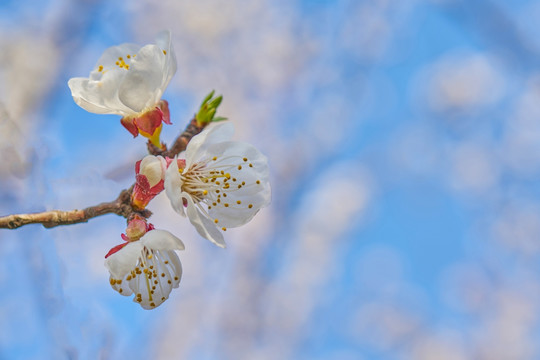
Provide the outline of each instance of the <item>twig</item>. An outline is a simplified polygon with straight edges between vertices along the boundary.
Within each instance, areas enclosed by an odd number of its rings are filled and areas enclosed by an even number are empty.
[[[148,152],[153,155],[160,155],[166,157],[172,158],[177,155],[181,152],[185,150],[188,144],[192,137],[200,133],[204,128],[204,126],[198,126],[195,118],[193,118],[188,125],[182,134],[179,135],[174,142],[169,150],[165,147],[165,150],[159,149],[148,141]]]
[[[0,217],[0,228],[14,229],[29,224],[41,224],[46,228],[50,228],[62,225],[68,225],[86,222],[90,219],[99,216],[112,213],[122,216],[128,220],[137,215],[147,218],[151,216],[151,212],[147,210],[138,211],[131,204],[131,195],[134,185],[127,189],[123,189],[115,201],[106,202],[80,210],[62,211],[58,210],[54,210],[37,213],[23,214],[17,214]],[[188,125],[182,134],[179,135],[169,150],[163,150],[159,149],[148,142],[148,150],[150,154],[173,157],[185,150],[191,138],[201,132],[205,127],[198,127],[194,118]]]

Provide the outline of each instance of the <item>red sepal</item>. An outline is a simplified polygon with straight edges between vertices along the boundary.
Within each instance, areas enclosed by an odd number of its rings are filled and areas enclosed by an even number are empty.
[[[105,258],[107,258],[111,255],[117,252],[127,245],[128,243],[127,241],[126,243],[120,244],[112,248],[105,256]]]

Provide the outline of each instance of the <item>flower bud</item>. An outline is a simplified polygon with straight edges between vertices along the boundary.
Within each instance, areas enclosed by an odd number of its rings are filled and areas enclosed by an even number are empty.
[[[137,162],[135,167],[136,173],[136,182],[131,197],[132,204],[135,208],[143,210],[152,199],[164,189],[164,177],[167,166],[167,162],[163,157],[159,156],[148,155],[140,161]]]

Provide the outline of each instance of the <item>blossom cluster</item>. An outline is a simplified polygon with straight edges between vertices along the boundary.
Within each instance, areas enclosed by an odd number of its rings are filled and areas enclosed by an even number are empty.
[[[141,214],[129,218],[125,234],[121,235],[123,243],[112,248],[105,257],[105,265],[110,273],[110,285],[121,295],[130,296],[145,309],[155,308],[167,300],[173,288],[178,288],[182,275],[182,267],[176,250],[184,250],[184,243],[169,231],[157,229],[142,216],[142,212],[153,198],[164,190],[174,211],[188,219],[202,237],[223,248],[225,244],[223,233],[229,228],[241,226],[250,221],[259,210],[270,203],[271,194],[267,158],[251,144],[231,140],[234,131],[232,123],[214,116],[222,98],[212,99],[213,91],[204,101],[196,117],[198,126],[205,129],[191,139],[184,151],[173,158],[149,155],[135,163],[135,182],[131,195],[131,207]],[[147,138],[151,144],[160,149],[167,148],[159,141],[163,123],[170,124],[168,102],[160,99],[176,70],[176,59],[169,32],[163,32],[158,37],[156,43],[142,47],[132,44],[124,44],[107,49],[98,62],[88,78],[71,78],[68,83],[76,103],[87,111],[100,114],[117,114],[122,116],[121,124],[135,137],[139,134]]]

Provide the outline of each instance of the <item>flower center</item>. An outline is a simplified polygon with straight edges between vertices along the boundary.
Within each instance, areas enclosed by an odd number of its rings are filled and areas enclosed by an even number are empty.
[[[180,274],[167,251],[150,250],[146,247],[144,247],[139,258],[137,265],[126,278],[135,294],[135,301],[151,307],[152,308],[157,306],[167,299],[172,287],[177,286],[180,280]]]
[[[237,156],[229,156],[221,158],[215,157],[200,161],[194,164],[187,170],[179,169],[183,182],[181,190],[189,194],[197,206],[206,216],[210,218],[207,210],[214,208],[241,209],[249,209],[253,208],[253,204],[243,203],[239,196],[243,194],[245,189],[254,186],[258,186],[261,184],[260,180],[254,180],[253,176],[254,172],[249,169],[254,167],[247,157]],[[213,221],[217,224],[219,221],[217,218]],[[204,202],[206,209],[201,206]]]

